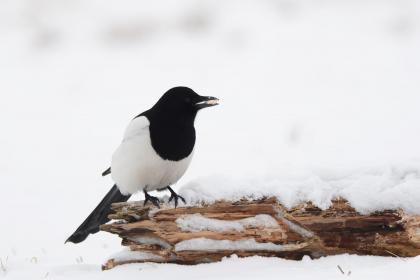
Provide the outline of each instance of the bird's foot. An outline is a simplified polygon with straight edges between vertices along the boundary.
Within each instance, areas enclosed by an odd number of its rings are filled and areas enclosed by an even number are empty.
[[[186,202],[184,198],[176,193],[175,192],[172,188],[168,186],[167,188],[171,193],[171,195],[168,202],[170,202],[174,199],[175,208],[177,207],[178,203],[178,199],[181,199],[185,205],[186,203]]]
[[[159,208],[161,207],[159,206],[160,200],[156,197],[149,195],[145,190],[144,192],[145,196],[144,205],[144,207],[149,200],[153,205],[154,205]]]

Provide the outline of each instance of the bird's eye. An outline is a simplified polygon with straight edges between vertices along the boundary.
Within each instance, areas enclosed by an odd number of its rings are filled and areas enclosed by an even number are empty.
[[[185,102],[188,103],[192,102],[191,101],[191,100],[188,96],[186,99],[185,97]]]

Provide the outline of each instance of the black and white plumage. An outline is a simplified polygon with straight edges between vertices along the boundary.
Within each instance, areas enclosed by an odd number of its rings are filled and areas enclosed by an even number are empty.
[[[189,88],[185,87],[175,87],[166,92],[152,108],[135,117],[128,126],[124,134],[122,142],[112,156],[111,167],[103,172],[103,176],[110,174],[115,183],[113,187],[89,216],[67,240],[74,243],[82,242],[89,234],[99,232],[99,226],[107,222],[111,203],[127,201],[131,195],[139,191],[143,191],[146,197],[145,202],[150,201],[158,207],[158,199],[148,194],[148,191],[168,189],[171,193],[170,201],[174,198],[175,208],[179,198],[184,201],[182,197],[176,194],[170,186],[178,181],[186,171],[192,159],[196,137],[194,123],[197,112],[203,108],[218,105],[218,98],[199,95]]]

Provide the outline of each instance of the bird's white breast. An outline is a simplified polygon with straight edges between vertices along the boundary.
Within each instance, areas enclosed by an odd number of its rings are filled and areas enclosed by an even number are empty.
[[[187,157],[179,161],[164,160],[158,155],[152,146],[150,137],[149,126],[149,122],[146,117],[142,116],[133,119],[127,128],[122,142],[113,155],[111,166],[111,175],[120,190],[123,194],[132,194],[140,190],[146,189],[148,191],[162,188],[175,183],[183,176],[191,161],[193,152]]]

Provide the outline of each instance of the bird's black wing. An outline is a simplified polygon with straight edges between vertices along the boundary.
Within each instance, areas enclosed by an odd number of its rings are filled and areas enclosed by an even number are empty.
[[[102,174],[102,176],[105,176],[111,173],[111,167],[109,167],[109,168],[105,170]]]

